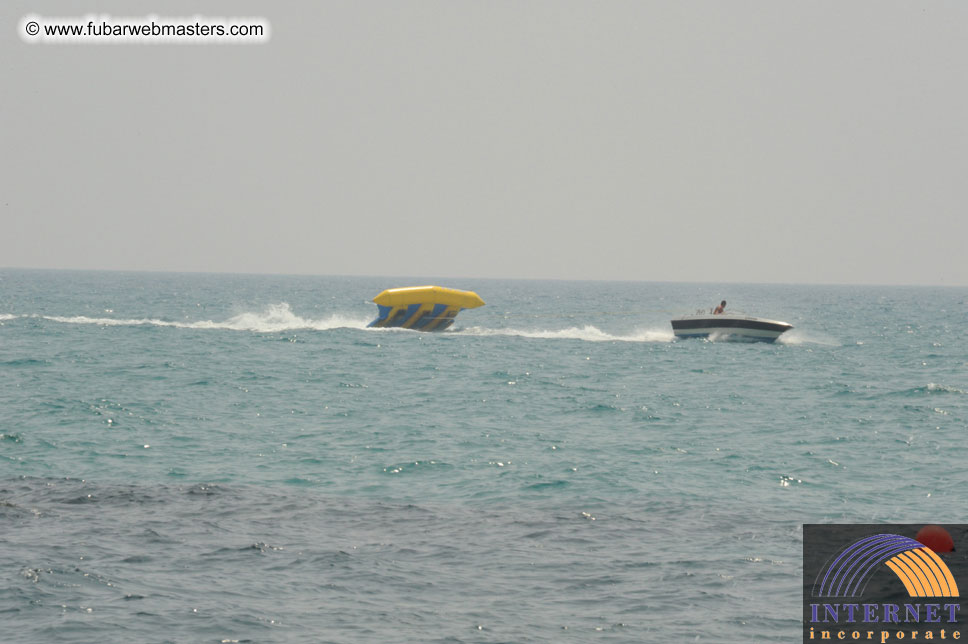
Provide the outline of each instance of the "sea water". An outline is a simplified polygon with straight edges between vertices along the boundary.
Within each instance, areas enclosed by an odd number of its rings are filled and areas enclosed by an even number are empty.
[[[1,270],[0,292],[0,642],[793,642],[800,637],[803,522],[968,522],[968,288],[946,288],[349,278]],[[370,299],[385,288],[423,283],[476,290],[488,306],[462,313],[451,330],[435,334],[365,328],[377,311]],[[673,339],[669,319],[723,300],[733,309],[795,324],[775,345]],[[963,553],[968,535],[953,535]]]

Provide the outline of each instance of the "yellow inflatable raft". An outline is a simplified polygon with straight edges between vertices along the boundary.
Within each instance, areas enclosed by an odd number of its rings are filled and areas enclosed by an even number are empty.
[[[374,327],[399,327],[425,331],[441,331],[452,325],[457,314],[462,310],[480,307],[486,304],[476,293],[436,286],[419,286],[384,290],[372,300],[378,305],[379,310],[378,317],[367,326]]]

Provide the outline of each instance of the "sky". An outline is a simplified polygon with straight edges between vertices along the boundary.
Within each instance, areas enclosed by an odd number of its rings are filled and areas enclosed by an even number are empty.
[[[271,3],[12,0],[0,5],[0,267],[303,274],[727,282],[968,285],[968,3],[957,1],[783,1],[361,0]],[[92,13],[116,16],[259,16],[271,23],[271,40],[259,45],[28,44],[17,27],[27,14],[77,17]]]

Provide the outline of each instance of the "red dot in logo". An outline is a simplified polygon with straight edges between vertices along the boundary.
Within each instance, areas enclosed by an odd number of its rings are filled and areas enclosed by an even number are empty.
[[[927,525],[918,532],[915,538],[917,541],[938,553],[954,552],[954,545],[953,540],[949,533],[943,528],[937,525]]]

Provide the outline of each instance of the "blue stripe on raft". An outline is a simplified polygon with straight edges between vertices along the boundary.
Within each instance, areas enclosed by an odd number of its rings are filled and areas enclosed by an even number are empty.
[[[407,306],[404,314],[396,316],[400,318],[399,324],[396,318],[391,322],[391,326],[403,326],[407,324],[419,310],[422,305],[421,303],[415,303]]]
[[[406,309],[394,307],[389,318],[380,323],[378,326],[383,327],[399,327],[403,325],[407,318],[407,311]]]
[[[377,318],[368,324],[368,327],[372,327],[377,325],[385,320],[393,309],[393,307],[389,306],[378,305],[378,313]]]
[[[448,306],[445,304],[436,304],[431,310],[423,314],[421,317],[411,328],[418,329],[424,328],[433,321],[445,311]]]

